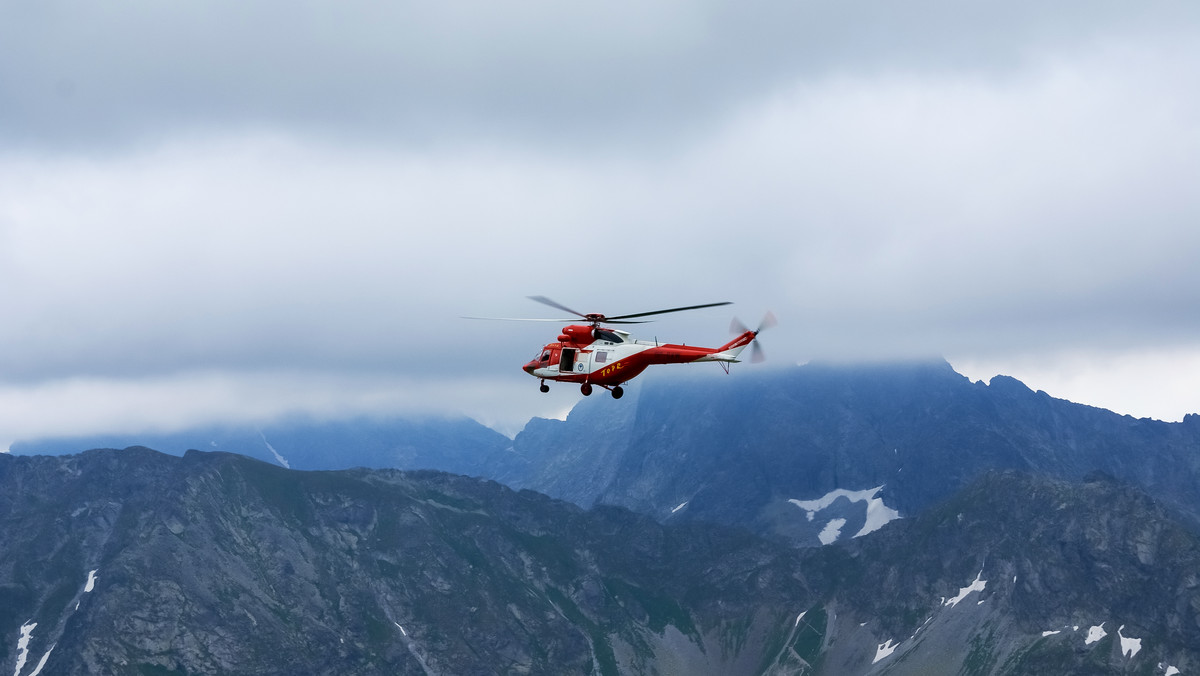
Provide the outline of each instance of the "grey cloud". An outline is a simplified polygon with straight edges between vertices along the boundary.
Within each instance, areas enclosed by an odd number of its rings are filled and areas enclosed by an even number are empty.
[[[1130,35],[1196,21],[1197,9],[1189,2],[966,5],[950,2],[759,3],[706,2],[648,6],[637,2],[565,4],[532,1],[513,3],[342,3],[301,7],[286,3],[216,2],[183,6],[141,2],[107,4],[19,3],[7,5],[0,26],[0,124],[6,143],[68,148],[158,139],[177,130],[283,127],[333,135],[420,144],[499,136],[566,145],[659,143],[686,129],[707,128],[741,101],[819,74],[865,74],[904,71],[1010,71],[1038,52],[1065,49],[1103,36]]]
[[[1022,3],[991,7],[944,3],[777,3],[754,8],[723,3],[566,5],[532,3],[317,4],[305,10],[265,3],[83,5],[8,3],[0,15],[0,387],[5,401],[79,406],[102,391],[137,402],[178,395],[162,407],[198,417],[235,406],[222,398],[255,397],[258,415],[289,405],[332,411],[377,406],[439,406],[486,415],[491,399],[518,413],[568,405],[566,397],[541,404],[519,365],[556,334],[557,326],[467,322],[460,315],[545,316],[526,296],[544,294],[584,311],[621,313],[732,299],[737,306],[675,316],[636,329],[639,336],[693,344],[721,342],[731,314],[752,325],[770,308],[782,323],[763,339],[773,361],[950,354],[998,361],[1015,354],[1045,354],[1194,348],[1200,295],[1200,209],[1193,183],[1200,170],[1200,96],[1192,85],[1200,68],[1195,3]]]

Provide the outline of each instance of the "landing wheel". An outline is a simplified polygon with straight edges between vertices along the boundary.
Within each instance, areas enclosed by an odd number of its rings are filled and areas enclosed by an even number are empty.
[[[619,386],[614,386],[611,391],[612,397],[615,399],[620,399],[624,393],[623,389]]]
[[[540,385],[539,390],[543,393],[545,393],[549,392],[549,385],[544,382],[543,381]]]
[[[581,393],[585,396],[591,396],[593,389],[591,383],[585,383],[581,385]]]

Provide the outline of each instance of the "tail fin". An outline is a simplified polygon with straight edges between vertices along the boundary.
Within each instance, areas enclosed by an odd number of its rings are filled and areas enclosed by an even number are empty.
[[[741,352],[754,341],[757,335],[755,331],[746,330],[732,340],[718,348],[718,352],[712,356],[723,361],[736,361]]]

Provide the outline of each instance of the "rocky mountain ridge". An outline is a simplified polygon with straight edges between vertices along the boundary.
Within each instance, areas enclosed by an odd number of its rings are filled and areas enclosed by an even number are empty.
[[[0,457],[0,660],[21,676],[43,662],[48,673],[607,673],[648,673],[649,665],[679,665],[676,673],[749,673],[746,659],[758,663],[769,628],[795,613],[809,595],[789,550],[740,533],[707,528],[667,529],[644,517],[611,508],[589,511],[536,494],[442,473],[388,471],[297,472],[229,454],[192,452],[180,459],[136,448],[59,457]]]
[[[874,534],[821,550],[840,560],[837,599],[844,610],[840,626],[853,635],[869,630],[878,642],[873,671],[892,674],[965,673],[1167,673],[1170,667],[1188,674],[1198,668],[1193,652],[1200,620],[1200,550],[1195,532],[1176,521],[1170,511],[1139,491],[1099,474],[1082,483],[1050,480],[1013,472],[993,472],[915,519],[905,519]],[[823,656],[830,673],[852,673],[862,657],[843,647],[833,647]]]
[[[19,676],[41,673],[644,674],[1191,673],[1200,666],[1200,539],[1167,509],[1136,489],[1098,474],[1085,483],[1051,480],[1013,472],[992,472],[917,517],[897,520],[859,538],[801,550],[702,522],[666,525],[617,507],[582,508],[528,491],[517,492],[492,482],[432,472],[365,470],[298,472],[223,453],[190,453],[180,458],[136,448],[60,457],[0,457],[0,662]]]

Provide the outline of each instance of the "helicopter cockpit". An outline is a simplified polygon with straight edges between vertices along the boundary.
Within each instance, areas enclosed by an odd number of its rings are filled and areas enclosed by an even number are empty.
[[[619,344],[625,342],[625,338],[618,333],[611,330],[597,327],[593,331],[593,336],[598,340],[603,340],[615,344]]]

